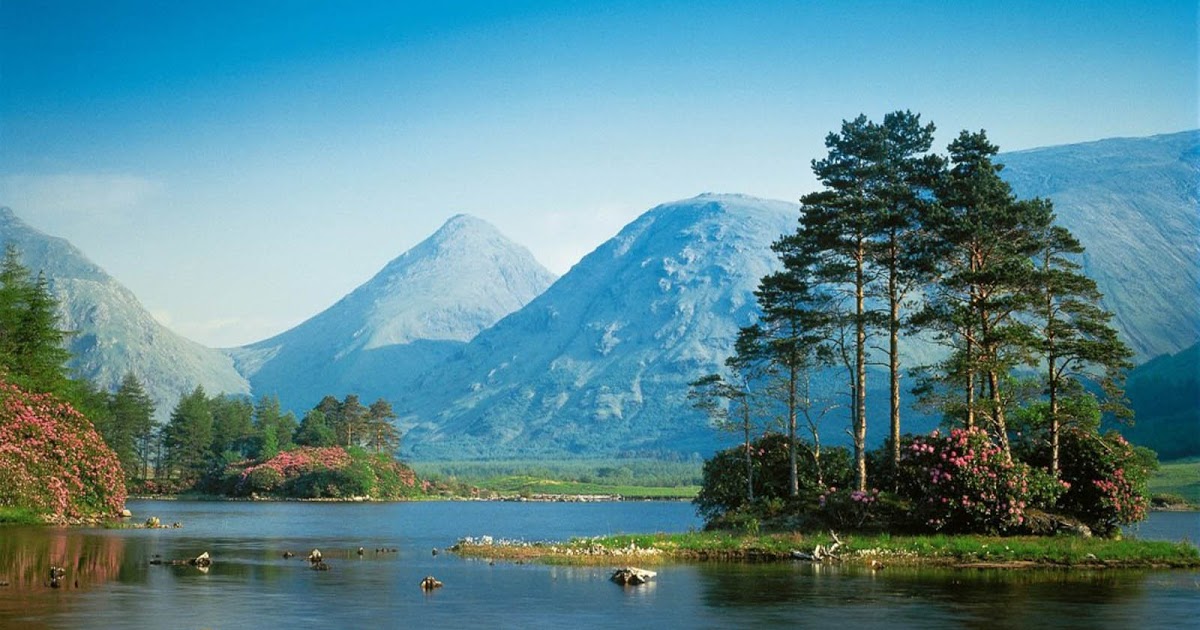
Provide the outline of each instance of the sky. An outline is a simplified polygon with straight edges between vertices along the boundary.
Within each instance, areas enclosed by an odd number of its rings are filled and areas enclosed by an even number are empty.
[[[984,130],[1003,151],[1198,128],[1198,10],[1196,1],[969,1],[600,2],[190,1],[169,2],[0,0],[0,201],[33,227],[67,239],[132,291],[160,321],[189,338],[214,347],[240,346],[282,332],[334,303],[459,212],[489,221],[558,275],[653,205],[710,192],[735,192],[792,201],[817,188],[809,164],[825,154],[824,137],[847,119],[908,108],[937,125],[940,149],[961,129]]]

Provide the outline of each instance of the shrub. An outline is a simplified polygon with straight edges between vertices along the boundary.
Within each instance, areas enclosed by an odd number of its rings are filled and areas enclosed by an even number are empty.
[[[1149,501],[1146,485],[1152,464],[1119,434],[1113,430],[1103,436],[1088,430],[1069,430],[1062,433],[1060,448],[1060,476],[1065,485],[1070,486],[1058,502],[1059,509],[1080,520],[1098,534],[1111,535],[1119,531],[1121,525],[1141,521],[1146,517]]]
[[[794,501],[790,495],[790,462],[787,437],[777,433],[769,433],[751,443],[753,486],[755,503],[762,506],[772,499],[785,499],[794,508],[814,504],[827,485],[847,485],[852,477],[849,451],[840,447],[822,449],[821,456],[822,475],[818,475],[811,445],[800,439],[797,460],[799,495]],[[716,454],[704,463],[702,486],[694,502],[699,513],[709,522],[725,513],[750,507],[747,496],[745,446],[739,445]],[[776,515],[763,513],[759,516],[772,517]]]
[[[937,431],[928,436],[916,436],[903,445],[898,491],[901,496],[911,501],[916,524],[938,531],[1003,533],[1018,530],[1025,521],[1024,512],[1035,501],[1041,503],[1051,500],[1057,491],[1040,476],[1031,489],[1031,470],[1026,464],[1006,461],[1000,448],[993,444],[985,430],[976,429],[955,429],[944,435]]]
[[[0,374],[0,507],[22,508],[57,517],[81,517],[101,515],[114,515],[123,509],[126,497],[125,478],[117,456],[105,443],[89,421],[70,405],[49,394],[31,394],[8,382]]]

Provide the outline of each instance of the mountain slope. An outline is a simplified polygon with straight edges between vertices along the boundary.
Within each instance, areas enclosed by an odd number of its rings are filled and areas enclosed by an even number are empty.
[[[444,365],[438,366],[397,402],[402,424],[410,430],[405,441],[419,457],[709,451],[715,437],[705,418],[687,404],[688,381],[717,368],[729,352],[739,326],[752,322],[756,284],[776,263],[769,244],[797,224],[795,205],[738,196],[705,195],[650,210],[585,258],[538,298],[482,333]]]
[[[460,214],[450,219],[432,236],[387,264],[378,274],[320,314],[273,338],[230,351],[242,373],[250,380],[256,395],[277,394],[285,406],[300,411],[312,406],[325,394],[343,395],[352,392],[371,399],[403,389],[409,375],[423,371],[505,315],[521,307],[551,284],[556,277],[539,264],[525,248],[515,244],[483,220]]]
[[[1002,174],[1022,199],[1035,196],[1051,198],[1061,223],[1071,230],[1088,249],[1082,261],[1085,273],[1097,281],[1117,325],[1141,360],[1182,350],[1200,338],[1200,212],[1200,130],[1142,138],[1122,138],[1003,154],[998,159],[1007,166]]]
[[[64,239],[49,236],[26,225],[9,208],[0,208],[0,248],[12,243],[21,251],[23,264],[35,272],[44,272],[59,303],[60,326],[75,333],[69,339],[69,349],[74,357],[70,365],[74,373],[90,379],[103,389],[115,389],[126,372],[133,371],[157,404],[157,417],[166,418],[182,393],[200,384],[210,393],[249,393],[249,384],[235,371],[231,360],[218,351],[203,347],[172,332],[154,320],[131,292],[112,278]]]
[[[1163,460],[1200,456],[1200,342],[1174,355],[1161,355],[1129,372],[1126,388],[1131,407],[1135,413],[1134,426],[1113,425],[1131,442],[1154,449]]]

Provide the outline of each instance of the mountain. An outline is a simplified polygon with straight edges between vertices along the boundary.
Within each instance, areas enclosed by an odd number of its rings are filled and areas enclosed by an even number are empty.
[[[355,393],[368,400],[394,396],[405,389],[409,377],[440,361],[505,315],[525,305],[556,279],[527,250],[511,241],[485,221],[462,214],[448,220],[435,234],[395,259],[364,284],[321,313],[278,336],[244,347],[228,350],[241,372],[249,379],[256,395],[277,395],[285,407],[300,411],[312,407],[323,395]]]
[[[643,215],[590,255],[537,299],[482,333],[396,398],[409,454],[421,458],[595,455],[710,452],[723,441],[686,402],[687,382],[718,367],[730,351],[737,327],[753,319],[756,282],[775,264],[769,243],[796,226],[797,209],[794,205],[739,196],[706,195],[657,207]],[[1197,189],[1200,131],[1144,138],[1111,140],[1002,154],[1003,174],[1020,197],[1044,196],[1053,200],[1060,222],[1072,230],[1087,247],[1083,269],[1097,281],[1119,329],[1141,359],[1193,345],[1200,333],[1200,268]],[[883,377],[869,377],[869,442],[883,438]],[[905,430],[923,431],[937,421],[909,411]],[[837,429],[826,429],[826,439],[837,444],[845,441]],[[930,351],[914,343],[913,351]]]
[[[1195,343],[1200,334],[1200,130],[1142,138],[1121,138],[1002,154],[998,160],[1007,166],[1002,174],[1021,198],[1037,196],[1051,198],[1060,222],[1071,230],[1088,249],[1082,261],[1085,273],[1096,280],[1105,297],[1105,306],[1115,314],[1114,321],[1141,361],[1163,354],[1175,353]]]
[[[1133,443],[1153,448],[1163,460],[1200,456],[1200,342],[1178,353],[1162,355],[1132,370],[1127,377],[1126,393],[1136,417],[1133,426],[1113,425]]]
[[[23,264],[35,273],[44,272],[59,303],[60,327],[76,332],[69,337],[69,349],[73,356],[70,367],[74,373],[90,379],[103,389],[115,389],[126,372],[133,371],[156,403],[156,416],[161,419],[168,415],[182,393],[201,385],[210,393],[249,394],[249,383],[237,373],[231,360],[218,351],[204,347],[172,332],[154,320],[132,293],[89,260],[66,240],[49,236],[26,225],[8,208],[0,207],[0,248],[12,244],[20,250]]]
[[[446,362],[425,375],[396,402],[409,449],[420,458],[513,456],[710,451],[716,437],[703,416],[688,406],[688,382],[719,367],[732,346],[738,327],[751,322],[756,308],[753,293],[760,278],[776,266],[770,243],[797,225],[796,205],[732,195],[703,195],[693,199],[662,205],[645,213],[581,261],[535,300],[481,333]]]

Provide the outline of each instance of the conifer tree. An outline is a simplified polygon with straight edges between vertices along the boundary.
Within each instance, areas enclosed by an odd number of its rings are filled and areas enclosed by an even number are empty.
[[[1036,257],[1038,298],[1032,309],[1040,338],[1039,359],[1044,367],[1051,460],[1050,469],[1053,474],[1059,474],[1060,433],[1065,419],[1061,411],[1062,395],[1071,389],[1077,395],[1085,395],[1080,387],[1071,387],[1073,381],[1088,379],[1099,380],[1107,399],[1106,409],[1121,416],[1131,414],[1124,405],[1121,388],[1122,372],[1129,367],[1132,354],[1110,323],[1112,316],[1100,303],[1102,297],[1094,281],[1083,274],[1074,258],[1083,254],[1085,248],[1065,227],[1050,224],[1041,235],[1041,248]]]
[[[1036,344],[1033,329],[1024,318],[1037,292],[1032,259],[1041,247],[1041,237],[1052,223],[1049,205],[1042,200],[1017,200],[998,172],[1004,167],[992,161],[999,149],[988,141],[985,132],[963,132],[949,146],[951,166],[937,183],[937,208],[929,215],[929,227],[941,244],[938,253],[939,277],[932,286],[926,308],[916,321],[938,332],[939,339],[955,350],[944,366],[957,368],[965,400],[964,409],[966,427],[974,426],[980,414],[986,418],[1007,459],[1012,459],[1006,417],[1006,382],[1014,366],[1028,362]]]
[[[168,423],[163,429],[163,444],[166,451],[166,460],[169,471],[178,471],[185,482],[194,481],[204,472],[211,454],[213,438],[213,417],[208,398],[202,386],[197,386],[190,394],[183,395],[173,410]]]
[[[110,413],[110,429],[102,434],[120,460],[128,478],[144,478],[148,477],[149,449],[149,442],[154,429],[154,418],[155,404],[133,372],[127,372],[111,398]]]

